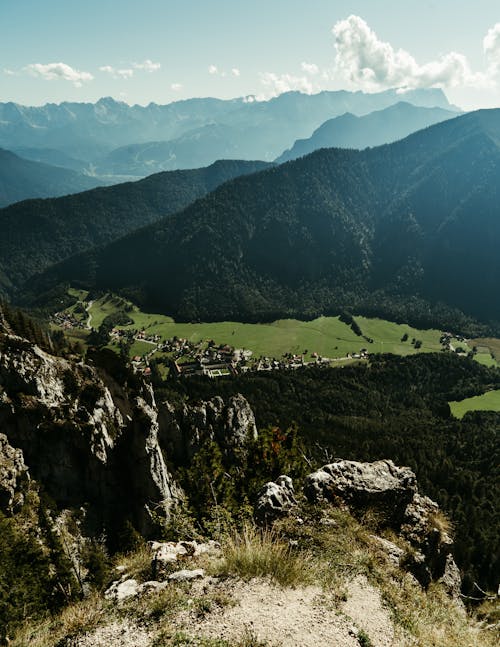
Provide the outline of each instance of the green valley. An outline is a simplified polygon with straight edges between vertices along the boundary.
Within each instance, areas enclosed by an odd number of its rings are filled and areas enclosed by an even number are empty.
[[[283,319],[268,323],[245,323],[228,321],[201,323],[183,323],[161,314],[147,313],[123,298],[109,293],[92,300],[85,291],[70,290],[69,294],[78,301],[54,317],[54,323],[64,328],[69,338],[84,339],[91,328],[98,330],[105,320],[111,322],[109,347],[118,351],[125,335],[133,337],[128,346],[128,355],[147,359],[165,357],[162,346],[169,340],[178,339],[187,341],[188,354],[195,355],[197,351],[206,349],[210,341],[216,345],[251,351],[250,366],[260,358],[278,359],[291,355],[305,363],[322,361],[335,364],[359,360],[371,354],[389,353],[404,356],[422,352],[434,352],[444,350],[471,352],[465,340],[451,337],[436,329],[425,330],[380,319],[355,316],[349,324],[349,316],[322,316],[309,321]],[[113,323],[122,321],[124,316],[130,323]]]

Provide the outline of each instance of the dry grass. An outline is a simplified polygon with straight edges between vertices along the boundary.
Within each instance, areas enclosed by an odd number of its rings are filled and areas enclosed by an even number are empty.
[[[428,521],[429,527],[438,530],[440,537],[442,541],[452,537],[453,533],[453,525],[451,521],[444,513],[439,510],[435,510],[429,514]]]
[[[116,573],[115,579],[119,579],[122,573],[126,573],[127,577],[135,579],[142,582],[150,580],[152,576],[152,554],[150,549],[147,545],[143,545],[133,552],[119,556],[116,560],[116,565],[119,569]]]
[[[223,543],[223,558],[207,558],[205,569],[215,575],[236,575],[246,580],[256,577],[266,578],[286,588],[306,584],[323,584],[322,606],[338,614],[347,595],[348,582],[358,575],[364,575],[380,592],[391,612],[395,628],[397,644],[415,647],[495,647],[499,644],[498,625],[500,615],[498,600],[487,601],[478,610],[479,622],[468,616],[445,593],[437,583],[424,592],[413,578],[389,562],[383,549],[367,528],[345,511],[327,506],[322,510],[315,507],[301,509],[302,524],[291,518],[279,522],[274,531],[264,530],[248,525],[240,532],[229,535]],[[198,634],[196,638],[178,632],[186,615],[195,623],[214,611],[231,603],[224,591],[185,584],[167,586],[163,591],[128,600],[117,608],[97,595],[65,609],[57,618],[36,624],[36,629],[26,627],[11,643],[11,647],[52,647],[65,638],[78,636],[114,619],[126,616],[151,629],[157,636],[154,647],[180,646],[207,647],[260,647],[267,645],[248,632],[230,643],[221,639],[205,638]],[[151,558],[148,548],[143,548],[119,560],[129,576],[139,579],[148,578]],[[448,520],[443,515],[435,515],[429,522],[444,535],[451,531]],[[397,537],[385,534],[405,551],[410,546]]]
[[[182,632],[177,632],[172,635],[168,632],[161,636],[153,643],[152,647],[279,647],[279,643],[271,643],[259,640],[255,634],[247,628],[239,638],[234,639],[229,642],[224,639],[218,638],[209,638],[201,636],[194,637]]]
[[[26,624],[10,643],[10,647],[53,647],[64,639],[73,638],[93,630],[106,619],[110,607],[98,593],[94,593],[86,599],[66,607],[55,619],[47,619],[43,622],[32,625]]]
[[[306,553],[293,551],[290,547],[276,532],[266,529],[262,530],[250,525],[246,525],[243,530],[232,534],[223,543],[223,559],[217,570],[219,575],[237,575],[244,579],[250,579],[254,577],[267,577],[272,581],[282,586],[294,586],[311,581],[311,566],[309,557]]]

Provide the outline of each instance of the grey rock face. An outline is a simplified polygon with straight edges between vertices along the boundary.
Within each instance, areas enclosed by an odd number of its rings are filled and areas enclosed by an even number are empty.
[[[206,441],[215,440],[228,455],[235,456],[239,452],[244,452],[248,441],[256,439],[257,431],[254,414],[248,402],[240,393],[228,399],[227,403],[219,396],[194,406],[185,405],[181,411],[177,411],[168,403],[163,403],[160,409],[160,441],[163,447],[168,448],[169,455],[175,460],[181,461],[192,458],[195,454]]]
[[[0,510],[12,513],[23,501],[22,486],[29,478],[22,451],[14,448],[10,445],[6,436],[0,433]]]
[[[406,508],[412,499],[417,489],[415,474],[408,467],[397,467],[391,460],[384,460],[371,463],[363,463],[352,461],[342,460],[325,466],[307,477],[304,490],[307,497],[311,502],[323,500],[343,502],[355,508],[373,508],[382,514],[388,523],[394,523],[402,520]]]
[[[159,507],[166,513],[180,495],[167,469],[158,440],[159,426],[154,398],[149,386],[143,385],[142,392],[131,394],[94,367],[50,355],[27,341],[10,335],[2,335],[0,349],[0,427],[5,433],[10,444],[20,448],[34,478],[43,483],[48,492],[61,507],[76,507],[89,503],[89,523],[98,526],[110,519],[126,514],[138,529],[146,533],[150,530],[150,517],[147,506]]]
[[[408,567],[425,587],[433,580],[445,578],[450,594],[457,585],[452,582],[458,571],[451,554],[453,541],[446,531],[441,526],[440,519],[441,515],[437,504],[427,497],[421,495],[417,492],[407,507],[400,530],[401,536],[408,541],[416,550],[417,558],[412,566],[411,559]],[[457,579],[460,583],[460,575]],[[458,583],[458,594],[460,587]]]
[[[269,482],[265,484],[259,493],[255,509],[255,516],[258,521],[264,523],[271,522],[277,518],[288,514],[297,504],[295,497],[292,480],[290,477],[281,475],[275,482]]]
[[[195,579],[203,578],[205,574],[204,569],[196,569],[192,570],[186,569],[182,569],[184,570],[177,571],[169,575],[168,578],[169,581],[180,582],[189,581]]]

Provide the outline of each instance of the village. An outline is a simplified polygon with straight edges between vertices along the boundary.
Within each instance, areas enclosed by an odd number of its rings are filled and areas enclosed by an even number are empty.
[[[133,342],[140,342],[151,345],[151,349],[141,354],[131,355],[131,364],[134,370],[148,377],[152,375],[152,365],[159,363],[166,366],[171,376],[176,377],[206,376],[213,378],[244,373],[250,371],[292,370],[309,365],[329,366],[333,363],[352,360],[363,360],[368,358],[368,352],[365,347],[339,358],[330,358],[322,356],[315,352],[286,353],[280,358],[262,356],[256,357],[252,350],[233,347],[227,344],[217,344],[212,340],[193,342],[187,339],[175,337],[165,340],[158,334],[150,334],[144,329],[113,327],[108,334],[111,345],[119,347],[127,344],[131,346]],[[63,311],[53,314],[52,323],[65,330],[78,329],[82,330],[89,329],[88,321],[79,318],[70,312]]]
[[[193,341],[186,338],[176,336],[166,339],[162,335],[148,331],[148,326],[140,328],[126,324],[126,319],[114,325],[109,324],[102,333],[103,324],[97,330],[91,326],[92,320],[90,309],[92,302],[85,303],[79,302],[75,308],[54,313],[51,323],[70,334],[72,330],[89,331],[89,342],[101,333],[99,343],[107,346],[129,358],[134,371],[150,378],[156,368],[162,377],[181,377],[206,376],[212,378],[242,374],[251,371],[293,370],[310,365],[324,366],[341,365],[354,361],[367,361],[371,353],[369,349],[374,340],[361,334],[360,341],[364,341],[367,347],[353,348],[340,356],[328,357],[307,349],[300,352],[286,352],[279,357],[264,355],[258,355],[250,349],[240,348],[224,343],[217,343],[212,339]],[[442,350],[466,356],[469,351],[466,339],[444,331],[439,340]],[[409,343],[415,350],[420,349],[422,343],[419,339],[411,338],[405,333],[401,339],[401,343]]]

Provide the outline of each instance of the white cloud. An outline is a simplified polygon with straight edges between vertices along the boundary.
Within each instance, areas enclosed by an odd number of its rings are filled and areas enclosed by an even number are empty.
[[[72,82],[77,87],[81,87],[83,82],[90,81],[94,78],[89,72],[79,71],[64,63],[60,62],[58,63],[54,63],[44,64],[36,63],[28,65],[24,69],[34,76],[48,80],[56,80],[60,79]]]
[[[316,64],[312,63],[302,62],[301,65],[301,69],[308,74],[313,75],[317,75],[319,72],[319,68]]]
[[[179,83],[173,83],[172,82],[171,87],[172,90],[177,92],[183,89],[183,85]]]
[[[485,75],[472,74],[466,57],[456,52],[447,53],[438,59],[422,65],[418,64],[412,55],[402,49],[395,50],[391,44],[380,40],[377,35],[362,18],[351,14],[347,19],[337,22],[332,30],[335,38],[336,58],[336,71],[354,86],[369,90],[378,90],[393,87],[415,88],[424,87],[455,87],[461,85],[484,85],[487,80]]]
[[[143,70],[151,73],[152,72],[157,71],[161,68],[161,64],[158,62],[154,62],[149,59],[147,59],[141,63],[134,63],[132,67],[138,70]]]
[[[493,27],[489,29],[483,40],[483,50],[489,65],[489,70],[492,75],[500,72],[500,23],[496,23]]]
[[[261,100],[279,95],[285,92],[292,91],[299,91],[308,94],[312,94],[316,88],[309,78],[305,76],[296,76],[288,73],[279,75],[271,72],[267,72],[260,75],[261,83],[268,89],[263,95],[259,95],[258,99]]]
[[[111,66],[108,65],[99,67],[99,71],[110,74],[114,78],[119,78],[128,79],[132,77],[134,73],[134,70],[129,68],[125,69],[117,69]]]
[[[8,76],[15,76],[16,74],[16,72],[12,70],[7,68],[3,68],[3,73]]]
[[[218,67],[212,64],[208,68],[208,72],[210,75],[214,75],[218,74]]]
[[[242,74],[238,68],[232,68],[231,72],[233,76],[238,77]]]

